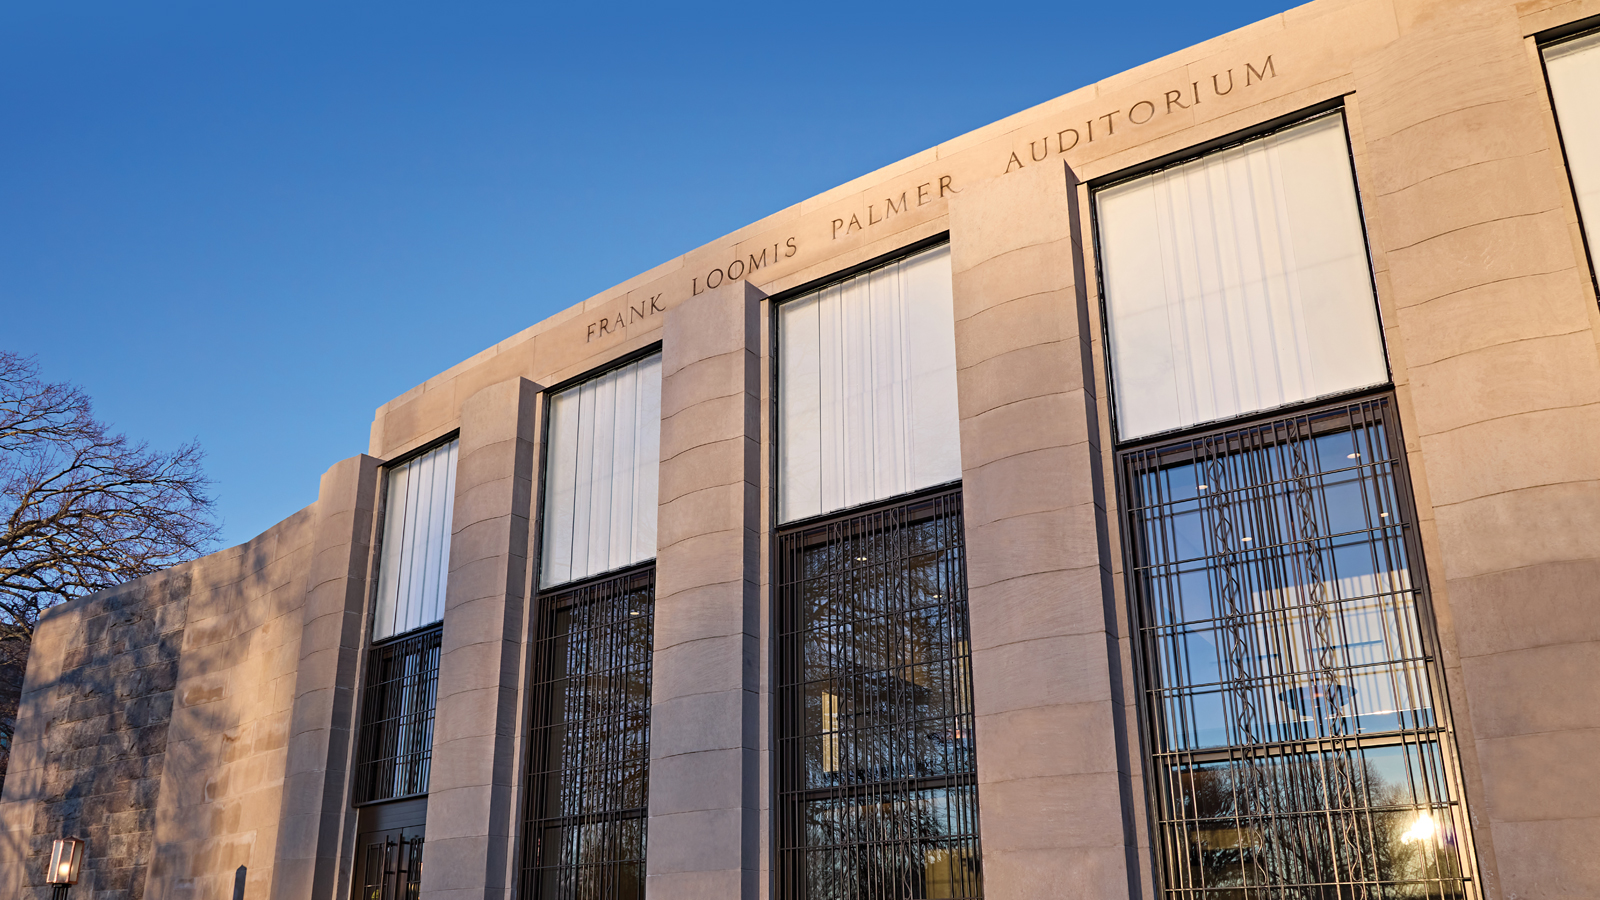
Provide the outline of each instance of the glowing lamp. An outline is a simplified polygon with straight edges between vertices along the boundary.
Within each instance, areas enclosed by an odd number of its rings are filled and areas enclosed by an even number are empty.
[[[75,885],[79,880],[84,851],[85,841],[73,838],[54,840],[49,870],[45,882],[52,885]]]

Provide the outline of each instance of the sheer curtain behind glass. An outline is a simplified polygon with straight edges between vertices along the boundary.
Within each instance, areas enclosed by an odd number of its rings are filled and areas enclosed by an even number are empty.
[[[1546,48],[1544,52],[1547,70],[1569,169],[1574,186],[1580,213],[1585,223],[1591,252],[1595,252],[1600,228],[1600,32]]]
[[[570,582],[654,558],[656,549],[661,383],[660,354],[655,354],[556,394],[550,399],[541,583],[543,587]]]
[[[385,501],[385,518],[377,600],[375,609],[372,638],[377,641],[439,621],[443,613],[451,531],[458,441],[454,440],[389,470]]]
[[[1134,438],[1387,382],[1388,378],[1364,236],[1341,114],[1333,114],[1103,190],[1096,199],[1119,437]]]
[[[960,468],[950,254],[946,244],[835,284],[779,306],[780,521],[789,522],[960,479]]]

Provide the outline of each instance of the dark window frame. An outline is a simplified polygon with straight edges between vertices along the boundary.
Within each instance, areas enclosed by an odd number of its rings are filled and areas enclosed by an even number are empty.
[[[1472,820],[1446,680],[1413,489],[1397,403],[1392,388],[1385,386],[1342,397],[1322,398],[1279,409],[1135,441],[1117,449],[1115,472],[1119,526],[1136,689],[1136,708],[1147,821],[1157,896],[1170,898],[1210,895],[1194,886],[1172,886],[1168,875],[1178,863],[1170,837],[1163,833],[1162,789],[1167,777],[1160,770],[1165,761],[1184,759],[1189,765],[1237,761],[1251,755],[1264,760],[1306,758],[1343,740],[1361,750],[1436,744],[1455,820],[1466,824],[1459,833],[1458,853],[1466,897],[1482,897],[1483,886],[1475,848]],[[1305,433],[1291,439],[1304,440],[1381,424],[1387,441],[1393,493],[1388,502],[1400,516],[1399,530],[1414,598],[1418,636],[1424,655],[1422,666],[1429,680],[1434,721],[1432,727],[1333,739],[1323,735],[1246,746],[1236,744],[1196,749],[1163,748],[1163,718],[1151,698],[1165,689],[1155,668],[1156,648],[1152,634],[1163,627],[1153,623],[1146,589],[1140,578],[1140,523],[1132,484],[1139,457],[1155,456],[1144,468],[1151,471],[1205,459],[1207,442],[1224,441],[1222,457],[1289,442],[1289,436],[1261,443],[1233,439],[1298,421],[1310,423]]]
[[[975,742],[970,739],[973,725],[971,654],[966,577],[964,515],[959,481],[790,523],[774,531],[773,628],[773,712],[771,719],[774,753],[772,785],[773,809],[774,896],[788,900],[806,900],[806,844],[801,833],[806,804],[819,801],[892,796],[909,799],[924,791],[952,789],[966,793],[966,831],[946,843],[957,847],[957,840],[968,840],[977,870],[969,877],[978,893],[967,896],[982,898],[982,856]],[[948,519],[955,540],[950,546],[959,558],[954,575],[959,579],[960,599],[945,597],[939,607],[960,616],[959,629],[967,648],[959,659],[952,655],[946,670],[952,679],[947,689],[968,707],[946,718],[967,730],[969,771],[896,778],[862,779],[858,782],[813,787],[807,785],[805,687],[801,604],[794,599],[800,582],[789,580],[806,549],[830,545],[828,533],[877,520],[864,531],[882,533],[937,519]],[[843,727],[836,730],[837,748],[845,743]]]
[[[517,839],[520,895],[529,899],[540,897],[536,875],[539,870],[540,823],[547,820],[541,813],[545,800],[542,786],[536,782],[535,774],[545,771],[544,749],[536,738],[546,725],[548,699],[541,687],[548,683],[549,666],[555,664],[543,651],[543,629],[548,625],[551,615],[567,606],[570,598],[612,582],[621,583],[628,579],[649,576],[652,590],[651,645],[653,649],[654,558],[628,566],[541,588],[545,521],[545,499],[548,489],[551,407],[555,396],[653,355],[663,354],[663,343],[658,340],[616,355],[597,365],[547,387],[540,392],[539,412],[540,449],[533,502],[535,564],[532,574],[533,597],[530,608],[534,619],[530,636],[528,685],[523,733],[527,741],[519,775],[524,781],[518,792],[520,810],[515,820],[522,831]],[[648,780],[648,753],[645,774]]]

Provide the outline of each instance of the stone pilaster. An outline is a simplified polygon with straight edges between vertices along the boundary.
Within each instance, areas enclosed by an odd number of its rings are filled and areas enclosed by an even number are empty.
[[[312,527],[312,540],[288,740],[281,814],[272,888],[273,898],[333,898],[347,887],[349,875],[348,858],[341,862],[349,800],[348,768],[356,698],[359,655],[364,641],[363,618],[380,461],[365,455],[338,462],[323,475]]]
[[[759,892],[761,791],[759,786],[760,592],[758,588],[760,292],[742,281],[689,298],[668,312],[664,329],[660,489],[646,891],[653,900],[757,897]]]
[[[1600,368],[1589,272],[1572,238],[1575,216],[1545,86],[1516,13],[1544,5],[1464,0],[1405,17],[1402,40],[1354,65],[1359,170],[1428,570],[1484,883],[1490,897],[1600,896],[1600,869],[1592,849],[1600,840],[1600,678],[1600,453]]]
[[[1139,893],[1132,851],[1137,842],[1129,799],[1139,764],[1127,749],[1122,671],[1125,646],[1112,583],[1102,484],[1101,451],[1080,245],[1074,219],[1075,187],[1060,164],[1039,166],[966,190],[951,206],[952,258],[982,844],[986,897],[1121,897]]]
[[[522,687],[531,500],[538,456],[536,418],[539,385],[517,377],[480,390],[462,404],[449,579],[447,585],[430,782],[422,894],[429,899],[509,897],[515,890],[517,771],[521,752],[519,702]]]

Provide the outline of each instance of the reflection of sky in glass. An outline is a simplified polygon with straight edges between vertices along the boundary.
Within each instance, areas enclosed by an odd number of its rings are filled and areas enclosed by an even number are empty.
[[[1299,740],[1334,733],[1376,733],[1433,725],[1432,705],[1394,482],[1380,426],[1321,435],[1304,443],[1306,491],[1295,478],[1290,445],[1279,444],[1232,453],[1214,464],[1181,463],[1141,474],[1140,485],[1146,509],[1141,550],[1152,657],[1168,747],[1195,749],[1247,742],[1237,727],[1244,701],[1254,710],[1255,741]],[[1327,607],[1326,640],[1319,631],[1317,602]],[[1237,609],[1226,603],[1231,586]]]
[[[1383,425],[1386,401],[1378,400],[1130,455],[1137,592],[1160,778],[1154,791],[1171,896],[1247,896],[1333,897],[1326,885],[1365,886],[1338,897],[1465,898],[1468,874],[1461,868],[1462,810],[1454,800],[1433,706],[1421,628],[1420,593],[1405,546],[1406,511]]]

